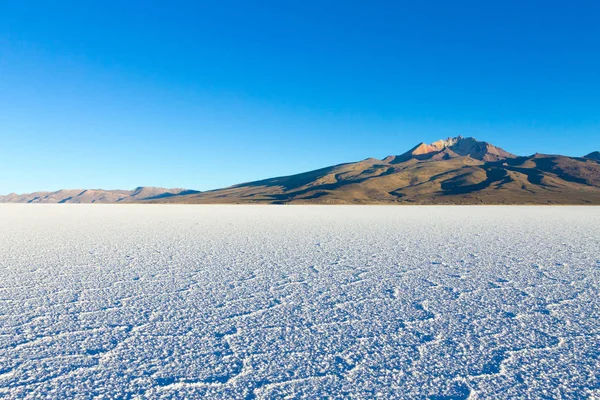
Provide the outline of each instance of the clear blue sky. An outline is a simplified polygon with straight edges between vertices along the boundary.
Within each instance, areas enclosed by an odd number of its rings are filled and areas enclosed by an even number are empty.
[[[557,153],[579,156],[600,148],[600,1],[222,1],[54,1],[4,1],[0,3],[0,193],[69,188],[131,188],[141,185],[209,189],[262,178],[295,173],[338,163],[402,153],[414,144],[462,134],[491,142],[516,154]]]

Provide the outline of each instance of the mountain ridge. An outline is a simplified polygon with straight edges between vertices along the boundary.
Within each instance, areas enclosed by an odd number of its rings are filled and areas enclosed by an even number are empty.
[[[103,203],[107,204],[114,203],[121,203],[138,202],[146,200],[154,200],[173,196],[195,194],[199,193],[199,191],[178,188],[168,189],[156,187],[138,187],[132,190],[79,189],[62,189],[55,191],[42,191],[22,194],[12,193],[4,196],[0,196],[0,203]]]
[[[595,204],[600,205],[600,152],[594,152],[582,157],[573,157],[535,153],[530,156],[518,156],[486,142],[470,137],[456,136],[428,144],[421,142],[403,154],[389,156],[382,159],[368,158],[361,161],[339,164],[297,174],[243,183],[220,189],[201,192],[192,190],[140,187],[130,191],[116,191],[95,190],[43,192],[21,195],[0,196],[0,202],[111,203],[132,203],[265,204]]]

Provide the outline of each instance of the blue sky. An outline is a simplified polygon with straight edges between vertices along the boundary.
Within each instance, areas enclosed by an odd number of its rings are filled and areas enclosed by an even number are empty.
[[[516,154],[557,153],[580,156],[600,147],[600,3],[593,1],[241,1],[58,1],[6,1],[0,4],[0,193],[69,188],[131,188],[142,185],[210,189],[257,179],[295,173],[338,163],[402,153],[414,144],[462,134],[491,142]]]

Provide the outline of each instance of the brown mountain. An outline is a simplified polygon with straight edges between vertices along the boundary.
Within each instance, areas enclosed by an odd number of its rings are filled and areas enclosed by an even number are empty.
[[[199,193],[200,192],[183,189],[168,189],[152,187],[139,187],[133,190],[104,190],[100,189],[82,190],[60,190],[53,192],[38,192],[27,194],[11,194],[4,196],[0,196],[0,202],[21,203],[115,203],[138,202],[146,200],[154,200],[167,198],[173,196]]]
[[[488,143],[458,136],[429,144],[421,143],[404,154],[386,157],[382,160],[371,158],[358,162],[337,165],[295,175],[267,179],[200,193],[148,200],[152,202],[201,203],[344,204],[561,204],[600,204],[600,163],[593,159],[537,154],[526,157],[516,156]]]

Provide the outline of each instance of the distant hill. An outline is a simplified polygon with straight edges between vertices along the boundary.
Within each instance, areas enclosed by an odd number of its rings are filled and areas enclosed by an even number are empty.
[[[0,196],[0,202],[61,203],[115,203],[138,202],[151,203],[256,204],[442,204],[600,204],[600,151],[593,152],[584,157],[570,157],[558,155],[535,154],[530,156],[517,156],[491,144],[468,137],[457,136],[429,144],[420,143],[405,153],[380,159],[371,158],[357,162],[341,164],[303,173],[240,184],[221,189],[203,192],[180,189],[170,189],[141,187],[132,191],[112,190],[63,190],[51,193],[43,192],[21,195]]]
[[[386,157],[382,160],[371,158],[362,161],[337,165],[299,174],[262,180],[211,191],[149,201],[156,202],[201,203],[344,204],[600,204],[600,164],[592,153],[584,158],[538,154],[525,157],[517,156],[491,144],[473,139],[460,136],[428,144],[421,143],[404,154]]]
[[[81,189],[73,190],[60,190],[53,192],[38,192],[27,194],[11,194],[4,196],[0,196],[0,202],[19,203],[117,203],[138,202],[146,200],[155,200],[167,198],[173,196],[195,194],[199,193],[198,191],[183,189],[168,189],[153,187],[139,187],[133,190],[111,190],[93,189],[85,190]]]
[[[593,160],[600,161],[600,151],[594,151],[594,152],[587,154],[589,155],[584,156],[584,158],[592,159]]]

